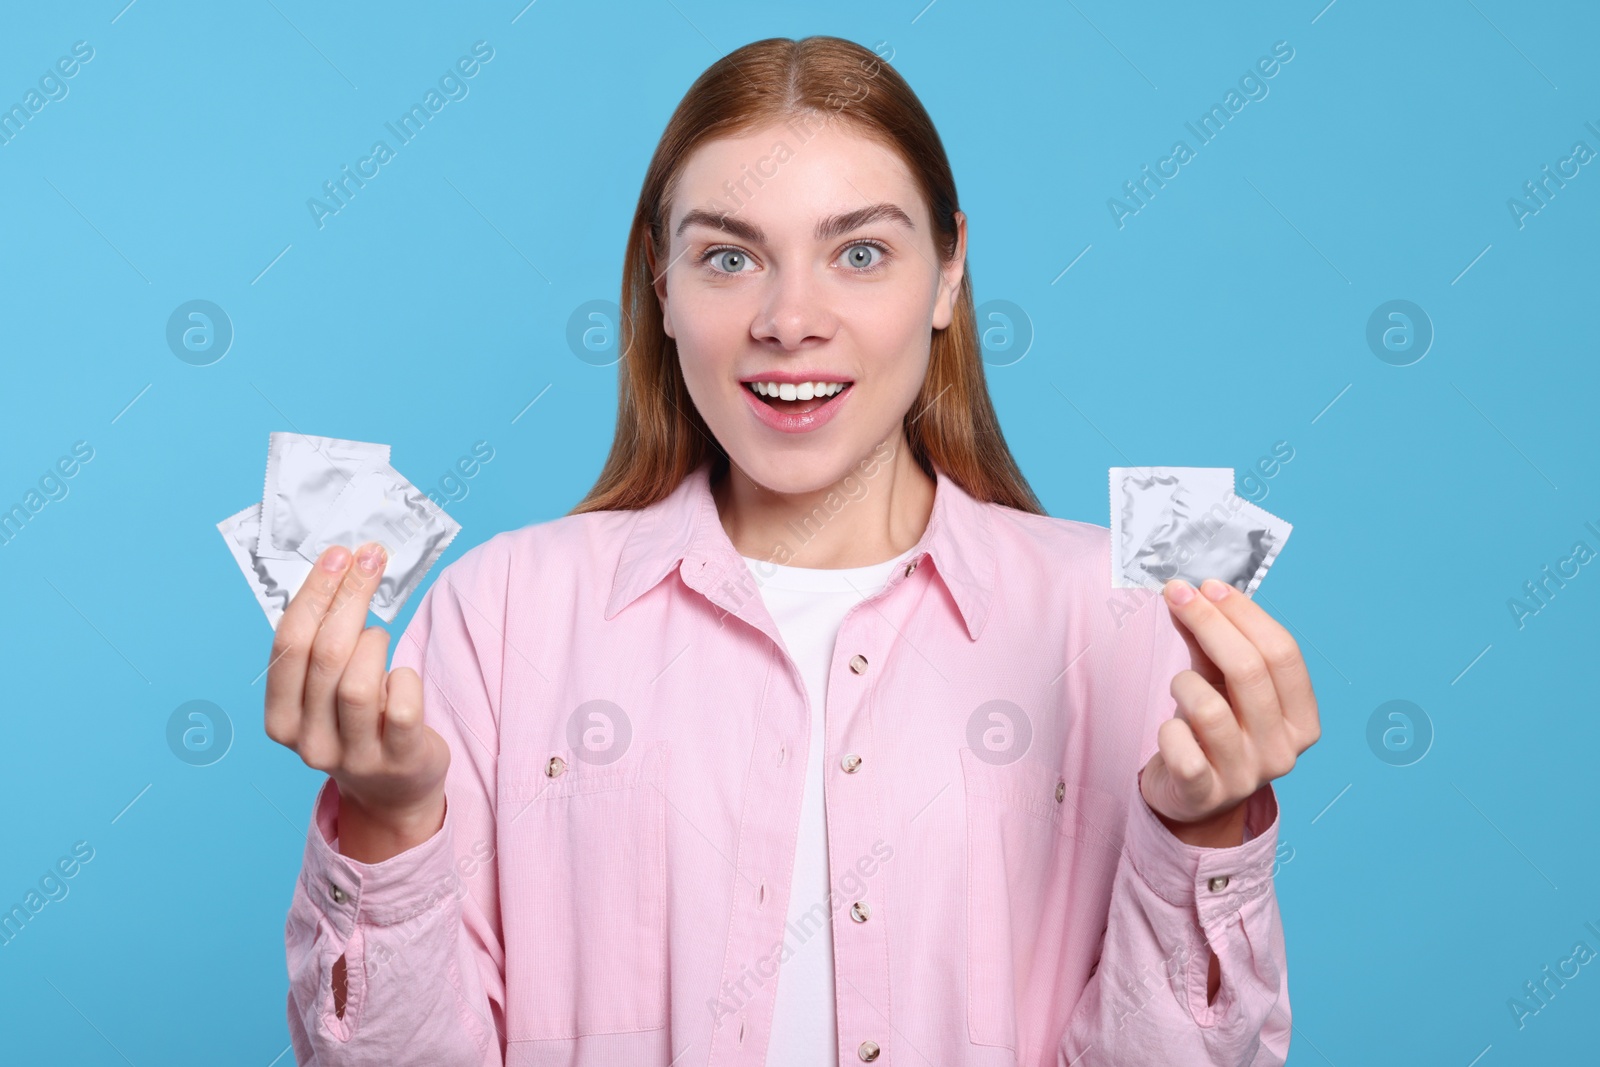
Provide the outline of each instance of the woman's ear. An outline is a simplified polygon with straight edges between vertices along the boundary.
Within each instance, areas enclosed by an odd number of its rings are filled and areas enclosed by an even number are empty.
[[[959,210],[953,213],[957,231],[955,251],[948,265],[940,267],[940,286],[935,305],[931,326],[936,329],[943,329],[949,326],[953,318],[953,308],[960,292],[964,271],[966,244],[966,215]]]
[[[654,244],[647,237],[645,251],[647,264],[658,301],[662,309],[663,329],[666,335],[675,339],[668,306],[666,279],[664,274],[657,274]]]

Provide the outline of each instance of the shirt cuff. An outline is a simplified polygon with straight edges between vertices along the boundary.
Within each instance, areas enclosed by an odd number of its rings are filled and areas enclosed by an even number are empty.
[[[1202,926],[1219,917],[1237,912],[1244,904],[1273,889],[1272,872],[1279,826],[1279,807],[1273,786],[1268,782],[1246,801],[1246,825],[1249,839],[1237,846],[1216,849],[1182,842],[1163,824],[1144,799],[1137,783],[1135,778],[1134,797],[1125,843],[1133,868],[1155,893],[1176,907],[1195,903]]]
[[[338,853],[336,832],[340,798],[336,782],[330,777],[324,782],[314,803],[312,825],[307,837],[300,877],[303,889],[332,927],[347,939],[358,922],[385,926],[400,923],[430,908],[446,895],[456,895],[460,887],[452,857],[452,823],[448,799],[442,826],[430,839],[379,863],[364,863]]]

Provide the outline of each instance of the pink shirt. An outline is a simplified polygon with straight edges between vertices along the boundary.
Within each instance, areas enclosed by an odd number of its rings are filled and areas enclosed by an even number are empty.
[[[765,1064],[779,963],[813,935],[832,938],[840,1060],[905,1066],[1283,1065],[1291,1032],[1285,947],[1272,876],[1279,812],[1270,784],[1247,801],[1248,842],[1217,850],[1180,843],[1143,802],[1137,778],[1174,706],[1168,685],[1189,652],[1158,593],[1111,588],[1108,529],[975,501],[939,471],[932,518],[904,568],[843,620],[827,680],[826,811],[833,900],[799,925],[787,913],[810,731],[807,692],[745,564],[721,527],[704,465],[652,508],[572,515],[498,534],[446,567],[426,593],[392,657],[424,678],[427,722],[452,746],[443,829],[427,841],[377,865],[337,853],[338,792],[330,778],[319,791],[286,926],[289,1028],[300,1065],[724,1066]],[[341,953],[348,960],[348,1004],[335,1015],[330,974]],[[1222,984],[1214,1004],[1205,1002],[1209,951],[1219,956]]]

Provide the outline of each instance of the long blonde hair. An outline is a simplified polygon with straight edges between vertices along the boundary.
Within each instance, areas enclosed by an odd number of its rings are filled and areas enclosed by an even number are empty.
[[[906,163],[930,209],[938,258],[947,264],[956,253],[958,200],[950,165],[932,121],[906,82],[874,53],[853,42],[829,35],[801,39],[771,38],[751,43],[714,62],[690,87],[667,124],[645,176],[625,251],[618,343],[624,356],[618,373],[618,409],[612,446],[596,484],[569,514],[600,510],[643,508],[666,497],[707,458],[716,457],[718,475],[728,460],[690,398],[678,359],[675,340],[664,332],[662,309],[653,284],[651,261],[665,264],[669,249],[668,214],[682,166],[701,143],[820,113],[896,151]],[[931,478],[935,466],[973,497],[1037,514],[1045,513],[1005,444],[986,386],[974,311],[970,270],[964,272],[950,325],[932,335],[928,373],[902,424],[912,456]]]

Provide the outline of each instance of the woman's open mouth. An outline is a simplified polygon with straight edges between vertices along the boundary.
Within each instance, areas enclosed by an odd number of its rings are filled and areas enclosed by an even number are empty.
[[[796,383],[757,380],[742,382],[742,389],[758,418],[769,426],[783,432],[806,432],[817,428],[831,420],[853,387],[854,382],[821,380]]]

